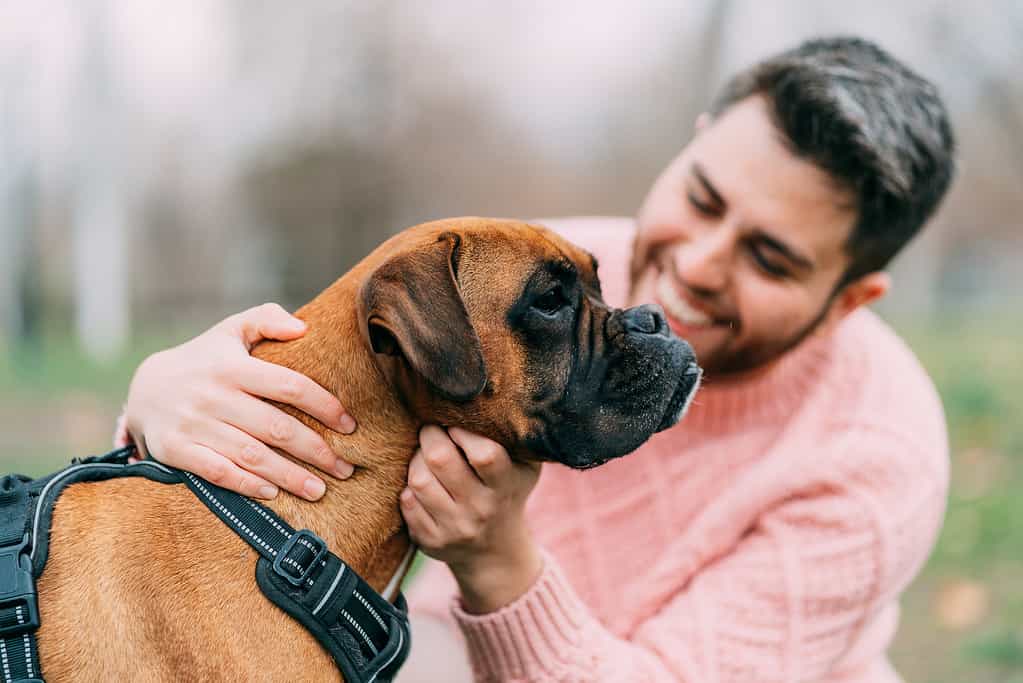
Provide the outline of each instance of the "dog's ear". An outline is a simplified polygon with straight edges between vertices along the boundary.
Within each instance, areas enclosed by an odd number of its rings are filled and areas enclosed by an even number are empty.
[[[482,392],[487,380],[480,340],[471,323],[457,283],[457,272],[460,244],[460,236],[449,232],[439,236],[437,241],[425,247],[397,255],[378,268],[363,285],[360,295],[360,318],[366,326],[369,342],[374,352],[404,357],[411,369],[423,377],[441,397],[456,401],[467,401]]]

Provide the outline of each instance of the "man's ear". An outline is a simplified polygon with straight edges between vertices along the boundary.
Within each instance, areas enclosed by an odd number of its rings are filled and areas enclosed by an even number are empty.
[[[870,304],[882,298],[889,290],[891,286],[891,276],[885,271],[876,271],[867,274],[848,284],[838,293],[828,314],[828,326],[833,326],[857,309]]]
[[[364,284],[360,293],[359,309],[360,319],[365,325],[370,345],[375,353],[404,357],[411,370],[423,377],[438,394],[449,400],[466,401],[480,394],[488,380],[480,340],[471,323],[458,287],[456,275],[461,237],[449,232],[439,236],[436,242],[395,256],[379,267]]]

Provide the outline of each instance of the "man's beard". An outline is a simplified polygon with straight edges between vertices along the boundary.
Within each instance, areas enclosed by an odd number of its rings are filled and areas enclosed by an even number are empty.
[[[758,345],[751,348],[722,353],[721,359],[710,358],[704,359],[697,354],[698,359],[706,374],[711,377],[744,373],[755,370],[775,360],[796,347],[817,330],[827,317],[840,288],[836,288],[824,303],[812,320],[795,333],[784,339]]]

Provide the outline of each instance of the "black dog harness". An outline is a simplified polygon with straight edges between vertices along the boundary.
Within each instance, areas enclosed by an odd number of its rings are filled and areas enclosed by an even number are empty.
[[[256,582],[266,597],[305,627],[331,655],[348,683],[388,683],[408,655],[410,639],[406,602],[400,593],[392,606],[328,548],[325,542],[310,530],[296,530],[270,510],[249,499],[216,486],[192,474],[149,460],[128,463],[135,449],[132,445],[101,456],[74,461],[65,469],[34,481],[20,475],[9,475],[0,480],[0,683],[43,683],[35,632],[40,624],[35,580],[41,575],[46,564],[53,506],[60,493],[70,484],[137,475],[166,484],[186,484],[204,504],[260,555],[256,565]]]

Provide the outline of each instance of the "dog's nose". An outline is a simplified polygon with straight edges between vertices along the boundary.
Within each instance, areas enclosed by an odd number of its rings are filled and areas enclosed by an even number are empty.
[[[635,333],[651,335],[660,334],[666,334],[668,329],[666,318],[662,308],[658,305],[652,304],[646,304],[628,309],[623,312],[621,318],[622,327],[626,333]]]

